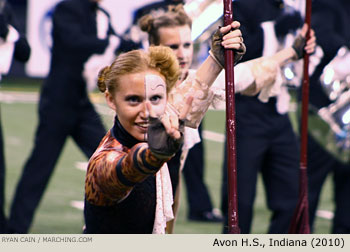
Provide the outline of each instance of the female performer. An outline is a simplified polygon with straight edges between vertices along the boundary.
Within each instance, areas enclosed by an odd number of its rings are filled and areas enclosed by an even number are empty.
[[[210,104],[215,108],[225,108],[225,84],[223,71],[212,85],[206,85],[186,85],[185,79],[194,79],[196,75],[196,70],[190,69],[193,55],[193,43],[191,37],[192,23],[191,19],[185,12],[182,5],[176,6],[170,6],[168,11],[161,14],[149,14],[142,17],[139,22],[141,30],[148,33],[149,45],[161,45],[170,47],[174,52],[179,62],[181,69],[181,76],[171,96],[173,99],[171,103],[180,107],[184,100],[183,97],[190,94],[195,96],[193,107],[196,113],[190,113],[188,117],[189,121],[194,122],[191,127],[197,127],[208,108]],[[315,40],[314,32],[311,30],[311,36],[306,44],[305,37],[307,30],[307,26],[304,26],[300,34],[294,42],[292,46],[284,49],[269,57],[262,57],[239,64],[235,67],[235,91],[248,96],[259,94],[259,99],[266,103],[270,97],[275,96],[281,91],[282,80],[281,75],[281,67],[289,62],[300,59],[305,51],[309,53],[313,52],[315,45]],[[208,220],[216,218],[212,211],[212,207],[208,193],[203,182],[203,167],[197,167],[201,156],[195,156],[196,161],[195,164],[185,163],[184,173],[188,192],[190,210],[189,215],[190,219],[194,218],[204,220]],[[185,143],[182,149],[183,153],[182,162],[185,160],[188,149],[199,141],[198,132],[185,127]],[[178,153],[168,164],[172,168],[169,172],[178,172],[180,164]],[[224,59],[222,58],[216,62],[221,69],[224,64]],[[216,32],[213,41],[220,41],[220,33]],[[178,187],[176,190],[177,180],[173,185],[173,191],[178,192]],[[242,55],[237,55],[235,62]],[[224,39],[223,43],[227,43],[228,39]],[[239,42],[243,42],[242,37]]]
[[[168,168],[165,164],[180,148],[182,143],[182,133],[185,122],[189,125],[198,125],[201,119],[198,115],[198,107],[206,98],[206,92],[222,69],[217,62],[223,60],[223,47],[236,50],[237,60],[241,57],[245,50],[242,40],[238,21],[221,28],[213,39],[212,54],[204,61],[195,74],[172,90],[179,78],[179,68],[178,63],[170,48],[162,47],[151,47],[148,52],[137,50],[120,55],[111,66],[103,68],[99,75],[99,90],[105,93],[107,103],[116,113],[115,123],[112,129],[105,136],[89,162],[85,186],[85,210],[86,233],[164,233],[167,221],[173,219],[173,213],[172,206],[173,202],[172,185],[173,175],[170,179]],[[180,94],[183,99],[181,104],[176,101]],[[202,95],[198,94],[199,87],[202,87]],[[188,88],[196,90],[191,92]]]

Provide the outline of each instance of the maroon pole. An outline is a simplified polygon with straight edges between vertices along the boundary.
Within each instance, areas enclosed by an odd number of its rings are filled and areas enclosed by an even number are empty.
[[[300,162],[299,201],[292,220],[291,225],[289,233],[310,234],[309,217],[308,194],[307,164],[307,147],[308,125],[308,115],[309,93],[309,55],[305,52],[304,59],[303,77],[302,88],[302,106],[301,129],[301,141]],[[306,6],[305,23],[308,24],[308,30],[306,36],[307,41],[310,37],[311,18],[312,4],[312,0],[306,0]]]
[[[226,132],[227,144],[228,180],[228,233],[233,234],[239,234],[240,230],[238,224],[237,189],[237,176],[236,153],[235,112],[234,79],[234,52],[230,49],[225,49],[225,68],[226,90]],[[223,0],[224,8],[224,26],[230,25],[233,21],[232,0]]]
[[[308,121],[308,115],[309,93],[309,55],[305,52],[304,59],[303,77],[302,90],[302,109],[301,132],[301,149],[300,164],[300,168],[305,170],[307,167],[307,143]],[[307,41],[310,37],[311,14],[311,0],[307,0],[306,3],[306,10],[305,23],[308,24],[309,29],[306,35],[306,39]]]

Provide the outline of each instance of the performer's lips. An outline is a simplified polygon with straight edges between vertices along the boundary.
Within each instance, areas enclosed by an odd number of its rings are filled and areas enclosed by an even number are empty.
[[[181,68],[185,68],[187,64],[186,62],[179,62],[179,64]]]
[[[136,123],[134,124],[138,127],[141,132],[146,133],[148,128],[148,124],[149,126],[148,122],[138,122],[140,123]]]

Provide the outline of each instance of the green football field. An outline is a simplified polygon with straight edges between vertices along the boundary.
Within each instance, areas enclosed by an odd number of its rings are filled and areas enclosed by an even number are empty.
[[[80,208],[84,195],[84,187],[85,171],[79,168],[87,160],[72,140],[68,139],[54,171],[49,184],[35,216],[34,222],[30,231],[32,233],[81,233],[83,225],[83,213]],[[0,88],[1,110],[1,118],[5,140],[6,176],[6,212],[8,213],[11,200],[14,194],[15,187],[25,162],[29,155],[33,146],[33,140],[37,124],[37,84],[8,83],[4,82]],[[216,141],[205,139],[205,180],[210,192],[213,203],[216,208],[220,208],[220,192],[222,171],[223,143],[219,141],[220,137],[216,137]],[[213,234],[221,233],[222,224],[191,222],[187,220],[186,188],[182,182],[180,209],[175,228],[175,233],[187,233],[192,234],[209,233]],[[252,228],[252,233],[266,233],[270,214],[266,207],[263,187],[260,178],[259,180],[257,196],[254,209],[255,213]],[[224,121],[225,115],[223,111],[209,111],[204,121],[204,130],[220,134],[224,134]],[[105,105],[101,94],[94,94],[93,97],[98,110],[103,118],[107,129],[111,127],[113,115]],[[319,210],[333,211],[332,194],[332,184],[329,177],[322,193],[322,197]],[[315,233],[329,233],[332,220],[316,217]]]

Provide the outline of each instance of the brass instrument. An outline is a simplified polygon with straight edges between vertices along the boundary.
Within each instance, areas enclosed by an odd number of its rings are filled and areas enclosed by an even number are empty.
[[[310,128],[310,132],[322,143],[324,147],[336,157],[341,162],[350,164],[350,71],[349,67],[350,57],[350,51],[344,47],[339,50],[336,57],[325,67],[320,79],[322,85],[325,92],[332,102],[329,106],[321,108],[316,114],[321,118],[323,122],[318,121],[319,125],[318,128],[323,127],[323,133],[315,136],[315,130],[317,134],[316,128]]]
[[[310,105],[309,112],[309,121],[308,125],[309,133],[319,144],[341,162],[346,164],[350,164],[350,70],[349,66],[350,58],[350,51],[344,47],[339,50],[336,56],[324,69],[320,79],[321,84],[324,91],[332,102],[330,105],[317,110]],[[282,70],[284,81],[290,90],[296,101],[297,92],[295,91],[296,87],[300,85],[302,73],[301,74],[300,62],[287,64]],[[315,68],[323,54],[322,50],[317,49],[315,53],[310,58],[310,64],[311,70]],[[298,123],[298,110],[300,113],[300,102],[290,114],[293,122],[295,122],[295,129],[298,133],[299,128]]]

